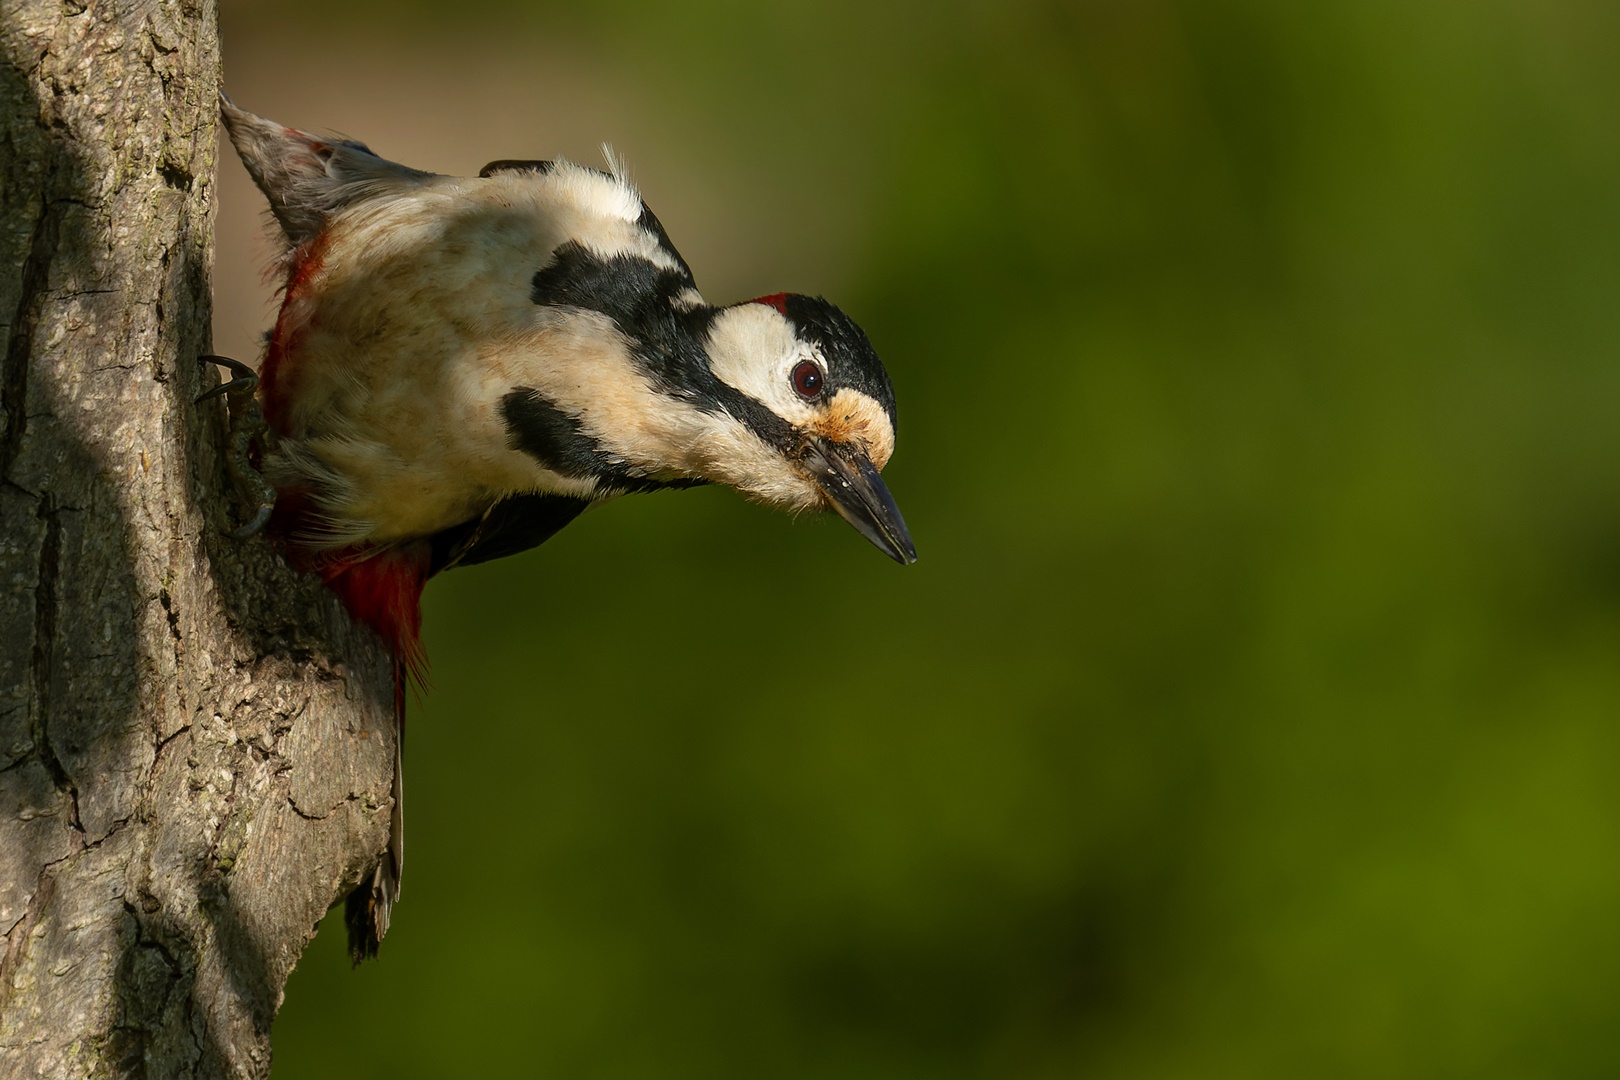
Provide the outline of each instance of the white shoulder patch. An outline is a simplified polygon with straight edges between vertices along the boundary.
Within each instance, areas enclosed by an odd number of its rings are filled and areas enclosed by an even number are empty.
[[[550,177],[562,193],[583,212],[633,223],[640,219],[643,202],[637,191],[616,172],[612,175],[566,161],[558,161]]]

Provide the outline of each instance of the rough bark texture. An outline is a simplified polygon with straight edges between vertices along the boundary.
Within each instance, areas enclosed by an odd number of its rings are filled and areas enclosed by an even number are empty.
[[[193,0],[0,0],[0,530],[0,1076],[261,1076],[269,1071],[269,1031],[286,977],[325,911],[372,866],[387,842],[392,745],[390,670],[377,642],[350,626],[323,587],[287,569],[261,538],[238,545],[221,534],[240,511],[224,478],[222,403],[191,404],[217,377],[194,360],[207,350],[218,48],[214,3]]]

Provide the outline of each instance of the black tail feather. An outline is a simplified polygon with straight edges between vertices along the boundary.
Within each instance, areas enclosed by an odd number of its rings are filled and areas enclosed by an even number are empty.
[[[396,751],[392,784],[392,807],[389,845],[370,877],[350,892],[345,903],[345,916],[350,956],[355,966],[378,955],[381,941],[389,929],[392,907],[400,897],[403,862],[403,787],[402,772],[403,708],[401,700],[399,718],[401,722],[396,731]],[[396,683],[403,679],[403,672],[396,669]]]

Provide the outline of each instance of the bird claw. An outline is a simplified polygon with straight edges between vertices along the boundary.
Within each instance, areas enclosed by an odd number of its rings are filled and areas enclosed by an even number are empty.
[[[227,400],[229,413],[230,453],[227,458],[227,467],[239,494],[254,507],[250,521],[227,533],[232,539],[243,540],[261,531],[270,519],[276,501],[276,491],[253,464],[252,451],[254,442],[269,443],[271,434],[255,399],[259,378],[252,368],[232,358],[210,354],[199,357],[199,361],[224,367],[233,377],[196,397],[197,404],[223,395]]]
[[[227,369],[233,378],[206,391],[195,399],[198,404],[218,396],[229,395],[233,403],[250,398],[256,390],[259,382],[258,374],[249,366],[232,358],[210,354],[199,356],[199,362],[213,364]]]
[[[245,540],[261,531],[270,519],[273,509],[273,504],[269,505],[262,504],[256,508],[254,516],[250,521],[228,533],[229,537],[235,540]]]

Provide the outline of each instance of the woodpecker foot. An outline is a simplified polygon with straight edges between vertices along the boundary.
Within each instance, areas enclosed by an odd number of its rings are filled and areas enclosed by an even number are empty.
[[[256,441],[262,446],[270,441],[271,434],[255,397],[259,382],[258,374],[250,367],[232,358],[210,354],[199,357],[199,362],[216,365],[226,369],[232,377],[198,396],[197,404],[222,395],[226,398],[229,412],[230,452],[227,458],[227,466],[238,492],[254,509],[248,522],[227,534],[234,539],[243,540],[259,532],[269,520],[275,504],[276,491],[253,464],[253,446]]]

